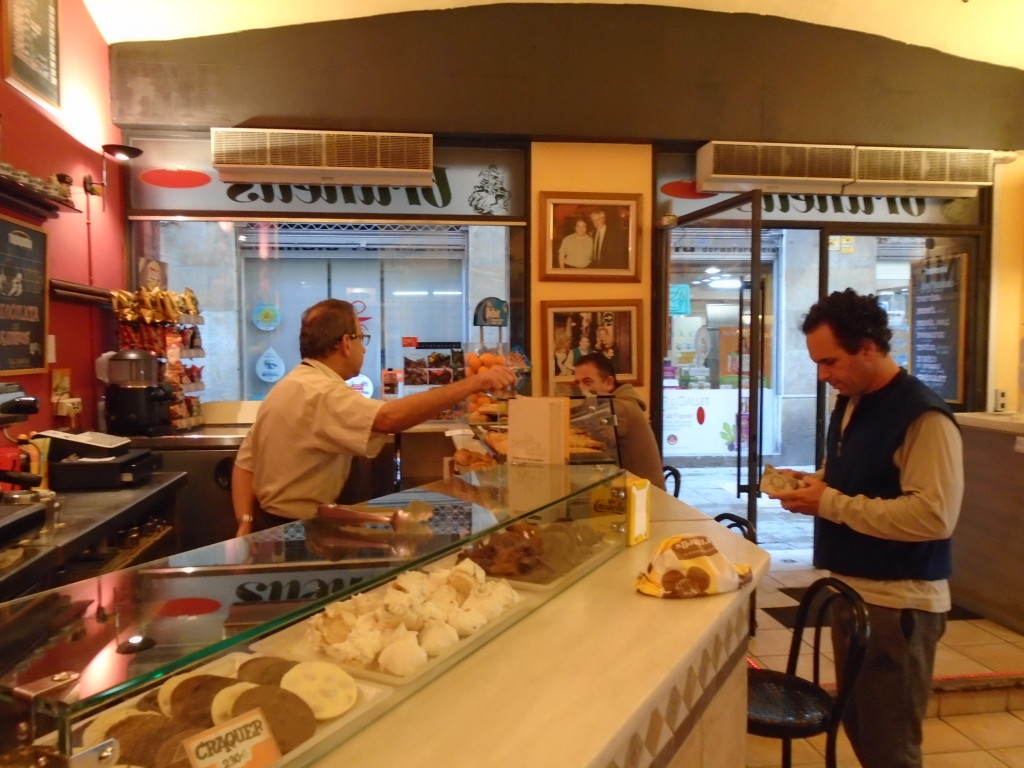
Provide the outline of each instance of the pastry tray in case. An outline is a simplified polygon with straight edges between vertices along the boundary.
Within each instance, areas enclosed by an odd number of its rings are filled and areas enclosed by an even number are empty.
[[[297,660],[330,660],[356,678],[368,680],[395,687],[407,685],[447,668],[472,651],[483,645],[525,616],[533,606],[521,595],[518,603],[505,609],[503,613],[467,637],[461,637],[457,643],[439,655],[430,659],[408,676],[398,676],[373,668],[369,669],[335,660],[310,637],[315,630],[311,627],[316,617],[312,617],[256,642],[250,646],[255,652]],[[386,589],[388,585],[384,585],[376,589]]]
[[[393,688],[362,679],[355,679],[359,696],[354,705],[339,717],[319,722],[313,736],[274,762],[270,768],[294,764],[298,761],[314,759],[319,751],[326,751],[376,717],[383,701],[394,692]],[[233,676],[241,663],[257,656],[249,653],[235,652],[221,657],[209,663],[183,673],[183,675],[206,674]],[[72,742],[76,753],[83,751],[82,738],[86,728],[96,717],[92,717],[75,724],[72,731]],[[112,711],[133,707],[145,694],[141,694],[111,708],[96,716],[101,717]],[[55,731],[37,742],[45,745],[55,743],[56,737]]]

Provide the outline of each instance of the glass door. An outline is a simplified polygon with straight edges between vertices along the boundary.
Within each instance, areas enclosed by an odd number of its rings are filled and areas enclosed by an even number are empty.
[[[661,417],[662,452],[665,463],[679,467],[684,475],[698,469],[718,468],[731,485],[737,499],[745,498],[746,518],[756,526],[756,490],[761,471],[765,439],[774,444],[779,439],[771,386],[771,319],[773,267],[762,258],[761,194],[757,190],[679,218],[661,231],[662,266],[665,270],[664,323],[665,356],[662,369],[662,386],[651,388],[654,419]]]
[[[900,364],[945,399],[954,411],[984,409],[983,355],[968,355],[969,349],[984,349],[980,320],[984,315],[985,299],[978,286],[980,241],[978,235],[945,235],[845,234],[827,235],[827,263],[826,293],[851,288],[862,294],[875,293],[887,312],[892,335],[890,355]],[[820,407],[830,413],[835,393],[825,384]]]

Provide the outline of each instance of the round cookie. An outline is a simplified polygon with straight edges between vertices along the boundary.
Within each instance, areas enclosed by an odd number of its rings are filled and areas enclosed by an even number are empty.
[[[309,706],[296,694],[275,686],[258,685],[241,693],[236,700],[233,707],[233,716],[238,716],[255,709],[260,709],[277,743],[282,755],[289,752],[313,736],[317,723],[313,713]]]
[[[180,729],[172,720],[156,713],[141,713],[126,718],[116,723],[108,729],[107,736],[118,740],[120,747],[120,761],[143,768],[155,768],[155,753],[154,746],[162,743]]]
[[[164,716],[171,717],[172,713],[171,700],[174,690],[186,680],[201,673],[191,672],[177,675],[167,679],[159,688],[157,698],[159,710]]]
[[[219,725],[233,718],[233,707],[236,700],[243,691],[256,687],[257,683],[245,682],[237,682],[232,685],[224,688],[217,692],[212,701],[210,709],[214,725]]]
[[[156,688],[149,691],[135,702],[133,706],[137,709],[144,712],[160,712],[158,697],[160,689]]]
[[[210,728],[214,725],[211,713],[211,704],[215,695],[221,690],[237,683],[234,678],[212,675],[197,675],[185,681],[176,688],[171,697],[172,719],[184,727]]]
[[[296,694],[308,704],[317,720],[327,720],[340,716],[355,704],[358,694],[356,682],[349,674],[334,664],[321,661],[307,661],[298,663],[286,672],[280,682],[280,687]]]
[[[114,724],[131,716],[143,713],[140,709],[132,707],[108,710],[99,714],[88,723],[82,733],[82,748],[88,749],[106,740],[108,731]]]
[[[176,733],[164,741],[156,750],[154,758],[155,768],[190,768],[190,762],[183,746],[184,740],[203,732],[203,728],[192,728]]]
[[[294,666],[297,662],[274,656],[259,656],[243,662],[238,668],[237,675],[239,680],[264,685],[277,685],[287,670]]]

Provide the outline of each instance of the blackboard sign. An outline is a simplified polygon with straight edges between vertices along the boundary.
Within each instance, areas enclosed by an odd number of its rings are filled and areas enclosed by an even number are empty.
[[[964,357],[967,269],[967,253],[925,259],[911,264],[910,313],[910,371],[949,403],[962,403],[964,398]]]
[[[12,219],[0,217],[0,371],[8,373],[27,373],[45,371],[46,301],[46,235],[42,230]]]
[[[54,106],[59,106],[58,0],[3,0],[5,12],[3,40],[5,75]]]

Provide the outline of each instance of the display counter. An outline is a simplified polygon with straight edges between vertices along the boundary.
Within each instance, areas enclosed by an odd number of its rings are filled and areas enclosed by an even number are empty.
[[[145,483],[108,490],[71,491],[58,494],[60,505],[52,525],[18,547],[22,555],[0,571],[0,600],[8,600],[29,591],[38,591],[65,582],[79,580],[103,571],[112,571],[165,554],[179,551],[181,522],[178,496],[186,481],[186,475],[176,472],[156,472]]]
[[[1003,626],[1024,634],[1024,576],[1019,565],[1024,558],[1024,420],[1000,414],[956,414],[963,435],[965,480],[964,498],[958,523],[953,535],[953,570],[950,580],[953,602]]]
[[[189,673],[238,676],[243,663],[267,656],[337,665],[351,673],[356,704],[343,714],[322,720],[275,764],[421,765],[611,766],[633,764],[641,753],[664,760],[682,749],[696,765],[742,765],[748,586],[739,591],[687,600],[663,600],[637,594],[634,584],[660,538],[679,532],[705,533],[730,560],[751,564],[756,582],[768,569],[767,553],[660,490],[652,492],[652,538],[634,547],[625,547],[621,514],[608,513],[606,500],[622,490],[625,475],[613,465],[557,467],[503,466],[377,499],[370,505],[387,510],[432,508],[431,520],[416,527],[361,526],[322,519],[298,522],[0,605],[0,637],[17,629],[19,640],[3,649],[0,694],[9,704],[7,739],[31,722],[36,743],[70,755],[84,749],[87,736],[162,692],[185,690]],[[385,663],[384,652],[355,667],[337,644],[326,645],[328,619],[360,603],[395,608],[427,582],[459,587],[468,573],[474,573],[470,597],[501,595],[500,609],[477,609],[486,619],[458,631],[458,640],[414,668]],[[509,535],[542,542],[512,566],[492,554]],[[124,750],[139,749],[114,737],[112,744]]]

